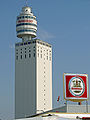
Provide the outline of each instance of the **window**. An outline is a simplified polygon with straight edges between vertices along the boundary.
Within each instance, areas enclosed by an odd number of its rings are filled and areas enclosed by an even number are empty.
[[[35,58],[35,53],[33,55]]]
[[[51,61],[51,57],[49,57],[50,62]]]
[[[24,43],[24,45],[27,45],[27,43]]]
[[[19,44],[22,46],[23,44],[24,43]]]
[[[28,42],[29,45],[31,42]]]
[[[26,55],[25,53],[25,57],[26,59]]]
[[[38,56],[39,58],[39,54],[38,52]]]
[[[34,43],[35,43],[35,41],[31,42]]]
[[[20,16],[22,17],[17,17],[17,21],[18,20],[22,18],[29,18],[37,20],[36,19],[36,18],[32,16]],[[26,11],[28,11],[27,8]]]
[[[29,54],[29,59],[31,56],[31,54]]]
[[[24,43],[24,45],[27,45],[27,43]]]
[[[48,61],[48,57],[47,55],[47,59]]]
[[[19,46],[19,44],[15,44],[15,46]]]
[[[22,60],[22,56],[21,54],[21,58]]]
[[[16,60],[18,60],[18,56],[16,56]]]

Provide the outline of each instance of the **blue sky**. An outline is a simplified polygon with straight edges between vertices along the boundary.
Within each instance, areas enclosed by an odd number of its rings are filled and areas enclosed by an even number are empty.
[[[63,102],[61,102],[57,103],[57,97],[60,96],[60,99],[63,99],[63,73],[65,72],[80,73],[87,73],[90,79],[90,0],[28,0],[28,5],[32,7],[32,10],[35,16],[37,16],[38,24],[37,38],[38,38],[47,42],[51,43],[53,47],[53,107],[57,107],[61,105]],[[14,44],[19,41],[20,41],[16,36],[16,16],[21,12],[21,8],[25,5],[25,0],[2,0],[0,4],[0,57],[0,108],[0,118],[2,118],[2,120],[9,120],[13,118],[14,114],[14,87],[15,73],[14,75],[15,69],[15,63]],[[89,79],[89,83],[90,85],[90,81]]]

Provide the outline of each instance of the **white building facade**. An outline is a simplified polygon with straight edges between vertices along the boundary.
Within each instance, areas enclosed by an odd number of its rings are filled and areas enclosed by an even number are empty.
[[[22,8],[22,13],[17,17],[16,28],[17,33],[17,37],[22,38],[22,42],[16,43],[15,46],[15,118],[22,118],[34,115],[34,114],[39,113],[53,109],[52,108],[52,46],[49,44],[38,39],[32,39],[36,37],[37,25],[36,17],[31,13],[31,8],[27,7],[23,7],[25,8]]]

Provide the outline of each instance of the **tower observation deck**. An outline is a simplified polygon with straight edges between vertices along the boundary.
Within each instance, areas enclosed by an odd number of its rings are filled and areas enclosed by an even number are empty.
[[[27,7],[23,7],[22,10],[21,14],[18,16],[17,17],[16,24],[16,28],[17,36],[18,38],[22,38],[22,39],[24,42],[30,40],[32,39],[30,38],[35,38],[36,37],[37,27],[37,23],[36,18],[31,11],[31,8],[26,6]]]

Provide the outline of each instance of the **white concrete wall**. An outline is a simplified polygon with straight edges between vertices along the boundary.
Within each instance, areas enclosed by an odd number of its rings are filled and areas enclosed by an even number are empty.
[[[16,52],[15,53],[16,58],[15,63],[15,118],[23,118],[26,116],[30,116],[36,113],[39,113],[43,111],[47,111],[52,109],[52,48],[48,47],[49,46],[42,45],[39,43],[32,43],[32,44],[20,46],[17,46],[15,49]],[[31,54],[31,57],[29,57],[29,54]],[[25,55],[26,53],[26,57],[25,59]],[[22,58],[21,60],[21,56],[22,54]],[[18,59],[17,61],[17,57],[18,55]],[[42,40],[41,42],[43,43]],[[41,56],[42,53],[42,58]],[[34,55],[35,53],[35,57]],[[39,57],[38,55],[39,53]]]
[[[37,67],[37,113],[39,113],[41,111],[47,111],[52,109],[52,48],[42,45],[41,45],[37,43],[37,63],[36,61]]]
[[[24,45],[26,46],[20,47],[16,47],[17,50],[18,48],[18,52],[15,53],[18,53],[18,60],[15,60],[15,118],[19,117],[17,116],[24,117],[30,115],[35,114],[36,106],[36,75],[35,71],[36,67],[35,57],[33,57],[33,46],[35,46],[31,44],[32,45],[28,46]],[[30,58],[28,57],[29,53],[29,48],[30,46],[31,51],[31,56]],[[21,54],[21,50],[22,52],[22,59],[20,58]],[[26,58],[25,59],[25,54],[26,54]],[[26,51],[26,53],[24,52]],[[26,50],[25,49],[26,47]]]

